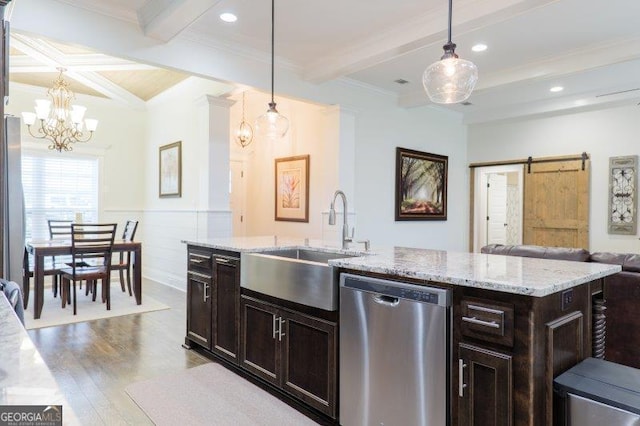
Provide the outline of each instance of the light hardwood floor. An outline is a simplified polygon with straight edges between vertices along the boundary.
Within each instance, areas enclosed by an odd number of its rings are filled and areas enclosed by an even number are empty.
[[[196,353],[182,348],[186,325],[186,296],[184,292],[144,279],[143,286],[143,304],[145,293],[168,305],[172,309],[28,331],[30,336],[51,371],[82,425],[111,425],[126,424],[141,425],[152,424],[146,416],[129,397],[124,390],[127,385],[150,378],[182,371],[211,361]],[[114,285],[111,291],[119,291],[118,287]]]

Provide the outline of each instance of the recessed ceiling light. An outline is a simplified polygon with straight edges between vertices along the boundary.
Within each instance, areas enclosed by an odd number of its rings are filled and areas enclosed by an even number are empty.
[[[222,21],[229,23],[233,23],[237,21],[237,17],[235,14],[227,12],[220,14],[219,16]]]
[[[473,45],[471,49],[475,52],[481,52],[486,51],[488,46],[485,44],[480,43]]]
[[[565,89],[561,86],[555,86],[550,88],[550,91],[556,93],[554,92],[559,92]]]

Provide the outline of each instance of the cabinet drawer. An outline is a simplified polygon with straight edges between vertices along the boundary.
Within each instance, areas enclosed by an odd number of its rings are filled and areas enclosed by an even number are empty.
[[[513,346],[514,312],[513,305],[468,298],[461,301],[461,315],[460,319],[462,334],[466,336],[511,347]]]
[[[201,251],[189,250],[188,255],[188,270],[193,271],[200,271],[208,273],[211,273],[213,263],[212,262],[212,252]]]

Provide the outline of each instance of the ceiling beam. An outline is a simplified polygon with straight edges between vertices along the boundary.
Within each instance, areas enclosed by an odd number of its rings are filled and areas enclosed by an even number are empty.
[[[166,42],[170,41],[206,12],[220,2],[219,0],[148,0],[137,12],[138,18],[138,22],[145,35]]]
[[[145,108],[145,101],[93,71],[80,70],[73,67],[73,62],[67,62],[64,54],[54,47],[44,41],[34,39],[18,34],[12,34],[12,46],[40,63],[50,67],[48,71],[51,72],[56,70],[56,68],[62,67],[67,69],[66,74],[71,78],[103,94],[111,99],[125,104],[135,108]]]
[[[409,22],[405,22],[389,31],[377,34],[366,40],[348,45],[345,49],[334,51],[305,67],[303,74],[306,80],[316,83],[321,83],[357,72],[376,65],[390,61],[403,55],[437,43],[443,45],[446,41],[448,8],[444,5],[437,10],[432,10]],[[455,36],[489,26],[558,0],[475,0],[457,2],[454,11]]]
[[[69,68],[73,68],[76,71],[130,71],[153,70],[158,68],[148,65],[136,63],[118,58],[111,57],[100,54],[77,54],[73,55],[65,54],[65,62]],[[52,71],[51,66],[46,65],[34,58],[25,54],[26,55],[12,55],[10,59],[10,72],[37,73]]]

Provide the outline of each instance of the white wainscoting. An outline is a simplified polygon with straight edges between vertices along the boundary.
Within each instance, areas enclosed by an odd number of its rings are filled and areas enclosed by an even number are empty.
[[[186,245],[181,241],[223,237],[231,237],[232,225],[231,211],[175,210],[144,210],[136,211],[111,210],[103,212],[105,221],[115,221],[119,224],[118,229],[122,230],[127,219],[139,220],[135,240],[142,242],[143,277],[186,291],[186,276],[187,266]]]

